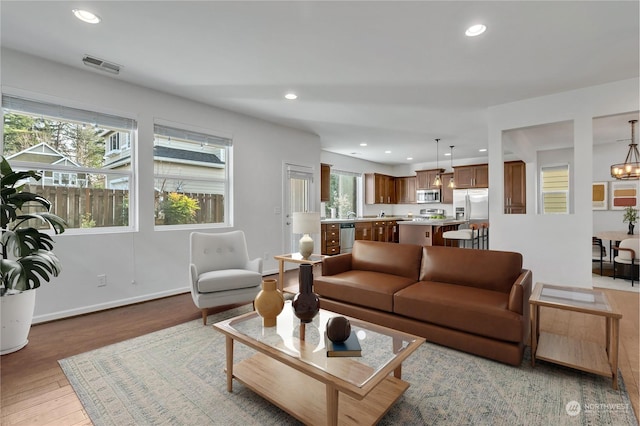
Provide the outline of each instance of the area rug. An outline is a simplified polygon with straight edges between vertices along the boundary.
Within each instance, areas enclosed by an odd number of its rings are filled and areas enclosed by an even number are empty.
[[[210,316],[206,327],[197,320],[58,361],[94,425],[226,425],[299,425],[295,419],[235,381],[233,394],[226,391],[224,336],[212,328],[209,324],[249,311],[249,305]],[[619,376],[619,390],[613,390],[609,379],[542,362],[531,368],[528,351],[521,367],[513,367],[426,342],[403,364],[402,375],[412,385],[381,421],[382,425],[617,425],[638,425],[623,380]],[[235,344],[237,358],[249,355],[252,350],[241,344]]]

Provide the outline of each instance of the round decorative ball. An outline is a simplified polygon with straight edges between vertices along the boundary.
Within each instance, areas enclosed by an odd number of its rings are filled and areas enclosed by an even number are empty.
[[[348,319],[342,316],[337,316],[329,319],[326,327],[327,333],[327,337],[333,342],[339,343],[345,341],[350,336],[351,332],[351,328],[350,323]]]

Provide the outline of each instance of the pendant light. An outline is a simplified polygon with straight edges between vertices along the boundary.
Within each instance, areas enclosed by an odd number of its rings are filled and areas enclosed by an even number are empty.
[[[619,180],[636,180],[640,179],[640,156],[635,138],[635,123],[639,120],[630,120],[631,128],[631,142],[629,145],[629,149],[624,163],[615,164],[611,166],[611,176]]]
[[[453,173],[453,150],[454,146],[450,146],[450,162],[452,171]],[[455,188],[455,184],[454,179],[452,176],[451,178],[448,185],[449,188]]]
[[[436,141],[437,151],[436,157],[437,165],[436,164],[437,173],[435,179],[433,183],[433,186],[440,187],[442,183],[441,180],[440,176],[439,161],[439,152],[438,148],[439,142],[440,139],[436,138],[435,141]]]

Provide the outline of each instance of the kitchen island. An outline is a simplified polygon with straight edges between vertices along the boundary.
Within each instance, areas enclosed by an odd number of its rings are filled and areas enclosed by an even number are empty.
[[[459,225],[466,223],[464,220],[446,219],[432,219],[428,220],[408,221],[398,222],[399,232],[399,243],[416,244],[427,246],[438,245],[445,245],[442,235],[445,232],[458,229]]]

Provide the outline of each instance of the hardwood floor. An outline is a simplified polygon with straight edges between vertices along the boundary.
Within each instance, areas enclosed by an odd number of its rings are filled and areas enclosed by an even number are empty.
[[[194,306],[189,293],[163,299],[33,326],[29,338],[30,342],[23,350],[0,357],[1,388],[0,425],[88,425],[92,424],[57,362],[60,359],[196,319],[200,319],[200,313]],[[605,290],[622,311],[619,365],[637,417],[639,412],[640,346],[639,302],[640,295],[623,291]],[[588,340],[601,341],[604,331],[604,322],[600,318],[557,310],[542,309],[541,316],[541,329],[561,334],[567,334]],[[286,278],[290,286],[297,278],[297,274],[289,272]]]

